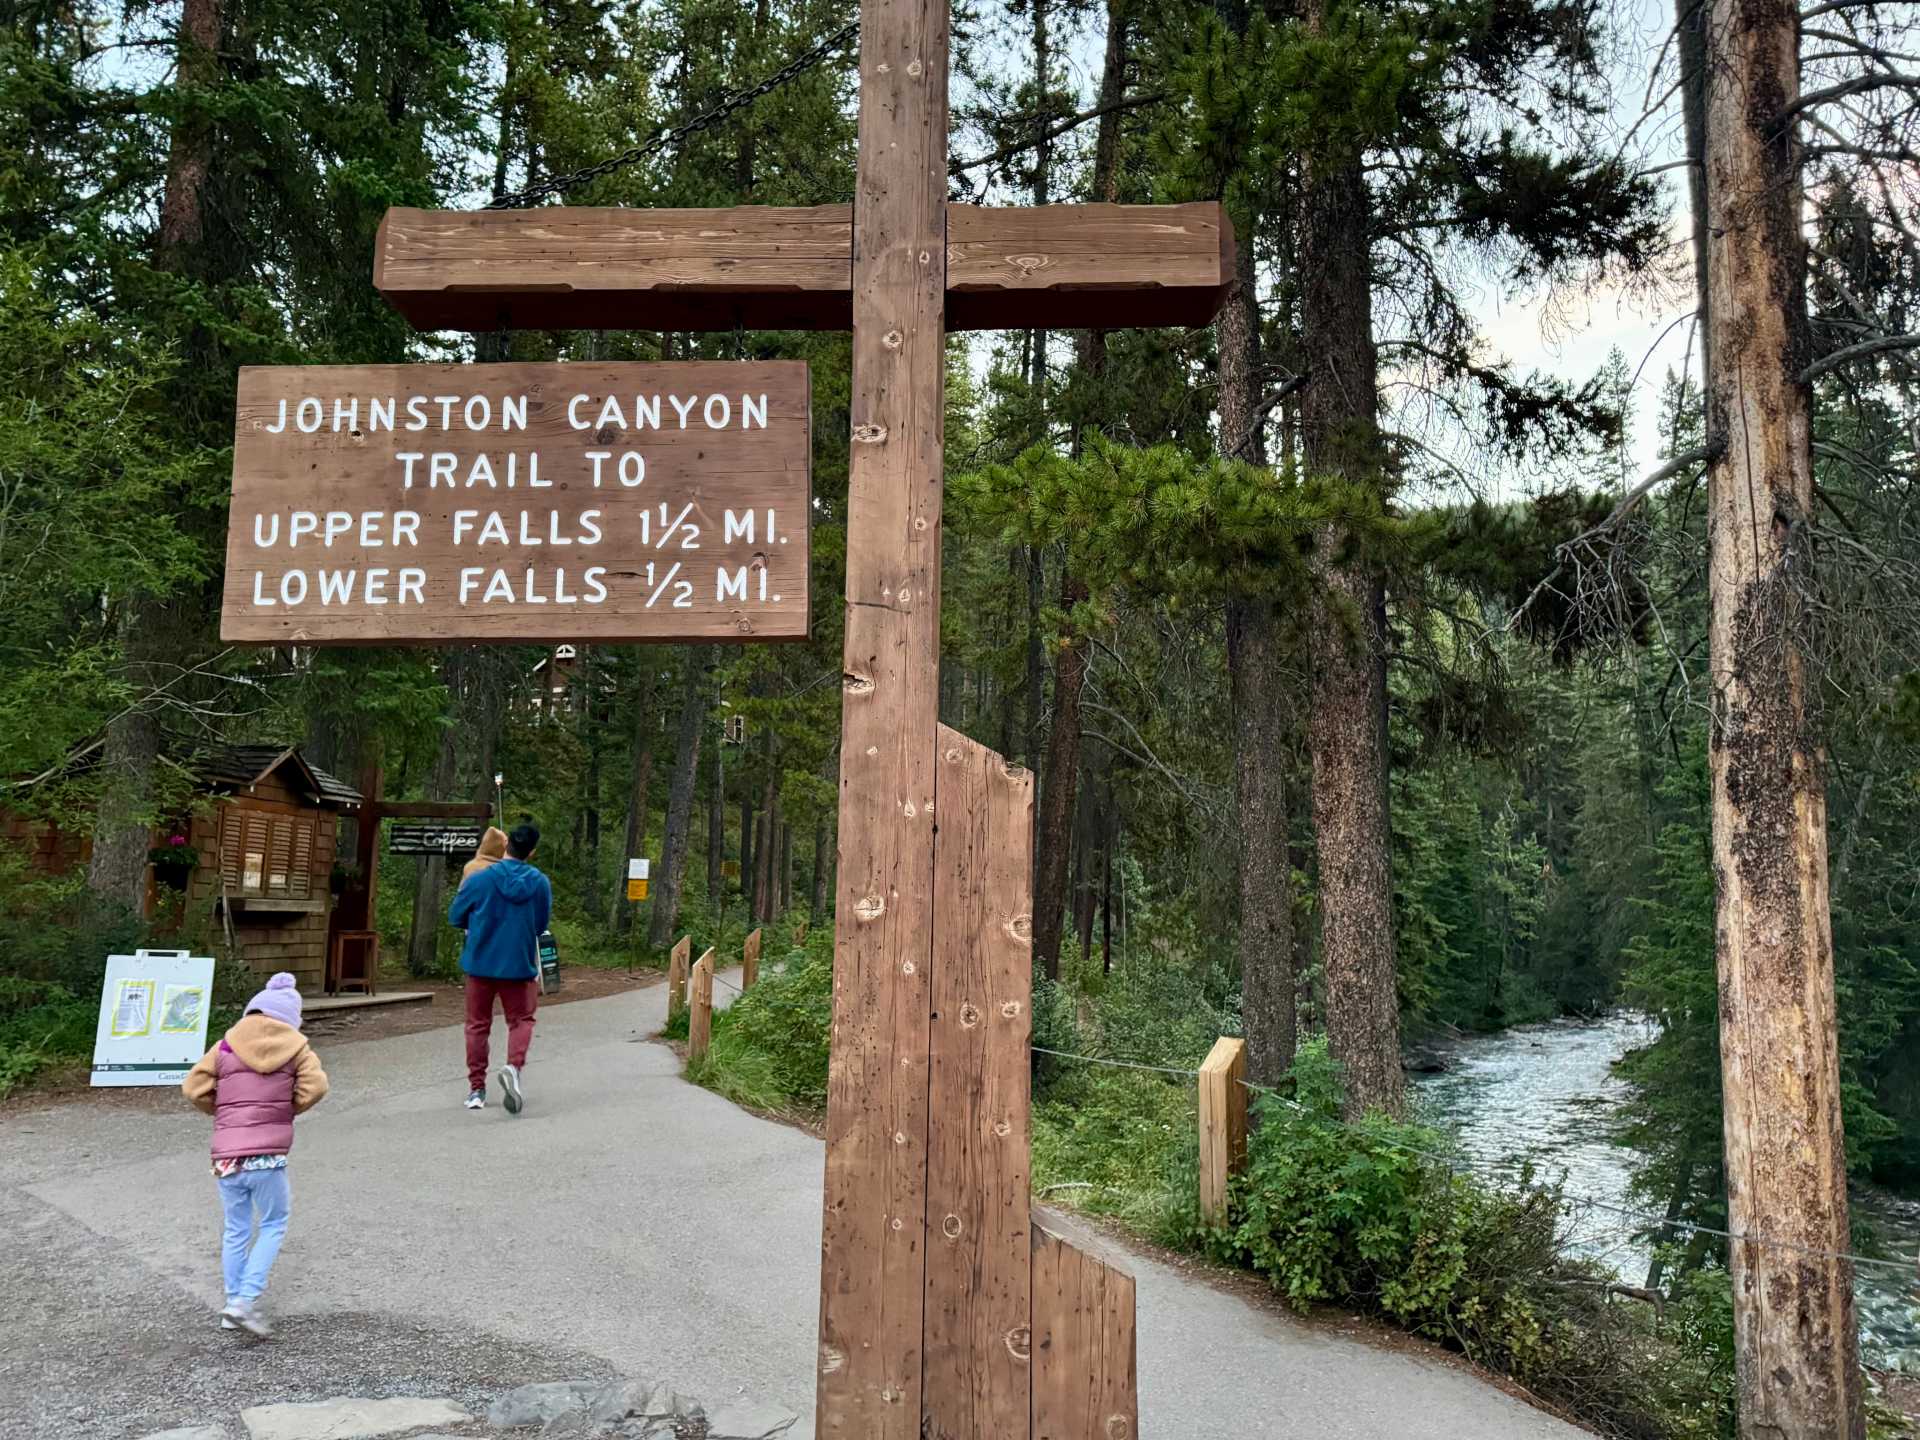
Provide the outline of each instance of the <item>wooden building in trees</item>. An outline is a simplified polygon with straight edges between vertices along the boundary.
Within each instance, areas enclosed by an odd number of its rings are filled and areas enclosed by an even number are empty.
[[[169,758],[186,783],[187,795],[176,815],[155,825],[152,835],[145,908],[148,918],[163,918],[175,893],[181,898],[180,915],[208,914],[235,954],[262,975],[285,969],[295,974],[303,992],[318,993],[324,980],[340,818],[362,807],[358,791],[307,763],[295,749],[273,746],[219,746]],[[90,855],[87,837],[23,814],[0,811],[0,846],[24,849],[29,867],[56,876],[84,867]],[[76,752],[63,771],[70,778],[100,761],[98,744]]]

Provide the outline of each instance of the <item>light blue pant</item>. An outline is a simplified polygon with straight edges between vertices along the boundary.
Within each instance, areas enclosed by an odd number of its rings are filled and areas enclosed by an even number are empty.
[[[256,1300],[264,1293],[271,1268],[284,1240],[290,1213],[290,1184],[286,1167],[267,1170],[241,1171],[217,1181],[224,1211],[223,1264],[225,1291],[228,1300]],[[258,1235],[254,1236],[254,1220],[258,1216]]]

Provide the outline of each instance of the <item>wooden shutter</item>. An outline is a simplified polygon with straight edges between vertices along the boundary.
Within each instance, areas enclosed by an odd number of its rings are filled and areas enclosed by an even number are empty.
[[[314,831],[316,821],[312,816],[298,818],[294,823],[292,872],[290,872],[288,893],[291,898],[306,899],[312,896]]]

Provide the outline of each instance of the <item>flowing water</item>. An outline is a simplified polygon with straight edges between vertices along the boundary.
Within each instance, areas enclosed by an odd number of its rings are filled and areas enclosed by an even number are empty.
[[[1459,1041],[1444,1049],[1445,1072],[1414,1076],[1423,1117],[1454,1132],[1467,1163],[1478,1173],[1512,1177],[1529,1161],[1540,1179],[1561,1182],[1570,1200],[1570,1237],[1577,1252],[1613,1267],[1627,1283],[1642,1283],[1648,1267],[1645,1207],[1628,1193],[1632,1154],[1609,1142],[1607,1119],[1626,1091],[1610,1070],[1615,1059],[1652,1036],[1650,1021],[1618,1012],[1596,1021],[1553,1021]],[[1871,1231],[1874,1255],[1905,1260],[1905,1270],[1861,1267],[1856,1286],[1864,1355],[1870,1365],[1920,1373],[1920,1270],[1920,1204],[1871,1186],[1854,1188],[1854,1223]]]

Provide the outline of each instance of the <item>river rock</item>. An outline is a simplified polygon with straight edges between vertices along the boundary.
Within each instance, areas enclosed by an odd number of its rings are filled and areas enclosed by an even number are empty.
[[[789,1435],[800,1418],[794,1413],[777,1407],[748,1401],[735,1401],[716,1410],[708,1419],[710,1440],[771,1440]]]
[[[637,1380],[605,1382],[581,1380],[524,1385],[498,1398],[488,1410],[488,1422],[496,1428],[543,1426],[543,1437],[595,1436],[613,1433],[614,1426],[623,1426],[622,1434],[670,1433],[674,1422],[704,1419],[702,1406],[665,1384]],[[622,1422],[644,1422],[626,1426]]]
[[[399,1397],[376,1399],[353,1397],[339,1397],[314,1403],[284,1403],[252,1407],[240,1413],[251,1440],[368,1440],[433,1425],[458,1425],[472,1418],[466,1410],[448,1400]]]

